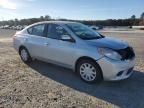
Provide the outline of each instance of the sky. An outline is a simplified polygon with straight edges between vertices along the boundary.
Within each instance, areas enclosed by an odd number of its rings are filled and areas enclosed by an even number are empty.
[[[58,18],[64,18],[78,20],[96,20],[115,19],[122,19],[131,17],[132,15],[136,15],[136,17],[140,17],[141,13],[144,12],[144,0],[0,0],[0,20],[8,20],[18,18],[18,19],[29,18],[38,17],[42,16],[49,15],[53,18],[57,19]]]

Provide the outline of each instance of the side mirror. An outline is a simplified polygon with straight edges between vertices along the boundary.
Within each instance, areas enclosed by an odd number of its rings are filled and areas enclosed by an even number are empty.
[[[62,42],[63,41],[75,42],[74,39],[73,39],[68,35],[62,35],[61,38]]]
[[[98,30],[96,28],[92,28],[94,30]]]

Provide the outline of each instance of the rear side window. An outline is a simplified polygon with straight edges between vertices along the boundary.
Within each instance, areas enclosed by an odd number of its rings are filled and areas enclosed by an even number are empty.
[[[44,36],[45,26],[45,24],[40,24],[35,26],[34,26],[28,29],[28,33],[32,35],[40,36]]]
[[[32,34],[32,27],[27,30],[29,34]]]

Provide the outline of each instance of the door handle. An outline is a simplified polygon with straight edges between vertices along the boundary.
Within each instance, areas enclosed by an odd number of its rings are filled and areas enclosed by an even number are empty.
[[[46,46],[48,46],[50,44],[46,42],[46,43],[43,44]]]

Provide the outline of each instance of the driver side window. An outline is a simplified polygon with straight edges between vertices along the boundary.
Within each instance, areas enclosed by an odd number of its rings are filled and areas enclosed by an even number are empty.
[[[46,37],[50,38],[60,40],[63,35],[69,35],[67,31],[62,27],[60,25],[54,24],[49,24],[48,27],[48,31],[47,35],[49,35]]]

